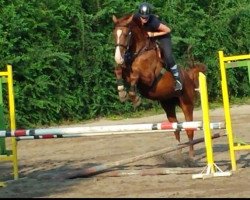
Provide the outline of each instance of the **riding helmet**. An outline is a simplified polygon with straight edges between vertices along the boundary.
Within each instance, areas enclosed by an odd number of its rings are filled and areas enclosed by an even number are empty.
[[[139,5],[139,9],[138,14],[139,12],[140,17],[144,18],[148,18],[152,11],[151,9],[151,5],[148,3],[144,2]]]

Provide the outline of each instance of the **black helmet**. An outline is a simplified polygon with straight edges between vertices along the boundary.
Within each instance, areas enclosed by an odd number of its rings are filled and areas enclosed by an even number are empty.
[[[138,14],[139,12],[140,17],[144,18],[148,18],[152,11],[151,6],[149,3],[143,2],[145,3],[142,3],[140,4]]]

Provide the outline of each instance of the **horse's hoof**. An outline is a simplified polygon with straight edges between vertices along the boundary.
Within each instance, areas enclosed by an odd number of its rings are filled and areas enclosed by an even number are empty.
[[[117,87],[118,91],[123,91],[125,89],[123,85],[118,85]]]
[[[133,101],[133,106],[134,108],[138,107],[141,103],[141,97],[137,96],[135,99],[134,103]]]
[[[120,102],[125,102],[128,98],[127,92],[123,90],[121,91],[119,91],[119,98]]]

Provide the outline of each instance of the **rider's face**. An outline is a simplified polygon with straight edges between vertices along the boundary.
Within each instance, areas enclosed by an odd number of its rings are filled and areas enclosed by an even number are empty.
[[[147,22],[149,18],[148,17],[146,18],[140,17],[142,24],[148,23]]]

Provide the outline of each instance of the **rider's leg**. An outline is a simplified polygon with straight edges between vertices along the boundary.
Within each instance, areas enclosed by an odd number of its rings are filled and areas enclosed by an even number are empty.
[[[182,90],[182,82],[180,76],[179,68],[177,64],[176,64],[173,56],[172,49],[171,37],[169,34],[168,37],[163,38],[159,40],[159,44],[161,48],[163,51],[165,62],[166,65],[170,70],[174,77],[176,81],[175,86],[175,90]]]

